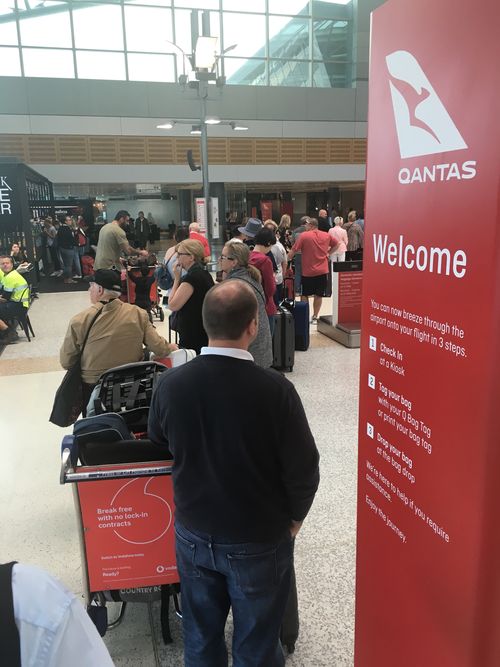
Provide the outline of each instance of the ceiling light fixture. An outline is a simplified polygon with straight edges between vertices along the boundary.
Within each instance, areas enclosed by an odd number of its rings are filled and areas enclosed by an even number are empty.
[[[247,131],[249,128],[238,123],[234,122],[230,122],[230,124],[231,128],[235,131]]]
[[[216,125],[221,123],[221,122],[220,118],[214,117],[209,117],[205,119],[205,124],[210,125]]]
[[[175,123],[175,121],[167,121],[164,123],[156,126],[158,130],[159,129],[171,129],[174,127]]]
[[[190,133],[192,135],[201,135],[201,127],[198,125],[193,125],[191,130]]]

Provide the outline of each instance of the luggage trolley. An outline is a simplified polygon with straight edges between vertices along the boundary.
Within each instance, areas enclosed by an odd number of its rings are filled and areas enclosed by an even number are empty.
[[[60,476],[60,484],[72,484],[82,561],[84,593],[87,610],[102,636],[122,621],[128,601],[161,601],[161,624],[164,643],[172,643],[169,623],[169,603],[172,596],[176,614],[181,615],[178,597],[179,583],[175,555],[174,512],[172,478],[172,461],[168,458],[168,450],[163,450],[147,440],[125,440],[120,430],[110,427],[76,436],[65,436],[63,440]],[[122,602],[118,619],[108,625],[106,604],[109,600]],[[100,415],[83,421],[100,420]],[[117,420],[123,421],[119,415],[109,415]]]

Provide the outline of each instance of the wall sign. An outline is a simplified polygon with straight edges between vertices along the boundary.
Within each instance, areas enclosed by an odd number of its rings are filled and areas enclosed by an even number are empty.
[[[12,210],[13,203],[12,200],[12,193],[13,189],[9,183],[8,179],[4,176],[0,176],[0,215],[12,215],[13,211]]]

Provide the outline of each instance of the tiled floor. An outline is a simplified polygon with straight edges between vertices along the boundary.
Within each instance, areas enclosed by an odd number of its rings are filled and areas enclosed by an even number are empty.
[[[296,353],[295,371],[288,376],[300,393],[321,454],[321,483],[315,502],[296,543],[296,560],[301,628],[295,652],[286,663],[291,667],[346,667],[353,664],[357,407],[359,351],[345,348],[313,331],[309,351]],[[6,348],[0,359],[0,425],[2,453],[0,472],[0,562],[14,559],[39,565],[53,573],[78,594],[82,591],[81,566],[71,489],[58,483],[61,438],[66,431],[50,424],[48,418],[55,391],[63,375],[58,363],[58,351],[70,316],[87,306],[87,293],[42,295],[29,311],[36,337],[30,344],[21,337],[19,342]],[[158,605],[130,604],[122,625],[107,634],[105,639],[116,665],[178,667],[182,665],[181,623],[172,615],[173,645],[163,646],[158,621]],[[328,313],[329,304],[326,300],[322,313]],[[117,612],[110,607],[110,616]]]

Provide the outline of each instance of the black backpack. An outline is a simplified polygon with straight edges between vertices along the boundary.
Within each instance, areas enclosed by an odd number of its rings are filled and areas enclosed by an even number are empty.
[[[172,288],[174,280],[172,276],[168,270],[166,264],[160,264],[155,270],[154,274],[159,287],[164,290],[168,290]]]

